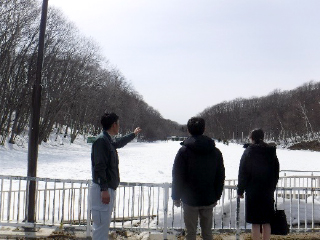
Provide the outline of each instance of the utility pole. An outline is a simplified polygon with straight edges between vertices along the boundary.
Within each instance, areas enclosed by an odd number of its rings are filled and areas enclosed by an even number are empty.
[[[38,150],[39,130],[40,115],[41,99],[41,92],[42,88],[41,83],[41,78],[43,63],[44,43],[46,26],[48,5],[48,0],[43,0],[41,19],[40,26],[39,38],[38,53],[37,61],[36,78],[33,88],[32,101],[32,109],[31,116],[29,133],[28,156],[28,170],[27,175],[29,178],[36,177],[37,169]],[[28,190],[28,194],[27,196],[28,200],[27,211],[27,221],[34,223],[35,221],[35,215],[36,193],[36,181],[29,180]]]

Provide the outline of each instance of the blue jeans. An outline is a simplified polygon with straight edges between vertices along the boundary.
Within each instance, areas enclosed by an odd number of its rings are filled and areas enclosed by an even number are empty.
[[[108,191],[110,195],[110,203],[108,204],[103,204],[101,200],[101,194],[100,187],[98,184],[92,183],[90,187],[91,201],[91,209],[93,224],[92,228],[93,230],[92,239],[95,240],[108,240],[109,228],[115,199],[115,195],[116,191],[112,189],[109,188]]]

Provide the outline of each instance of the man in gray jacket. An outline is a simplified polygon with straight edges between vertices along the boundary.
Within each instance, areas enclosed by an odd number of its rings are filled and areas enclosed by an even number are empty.
[[[91,205],[93,225],[93,240],[108,240],[109,227],[115,198],[115,192],[120,182],[119,169],[119,161],[116,149],[125,146],[128,142],[132,141],[141,130],[139,127],[134,130],[134,132],[127,135],[114,141],[112,140],[111,136],[116,136],[119,132],[119,117],[114,113],[106,113],[101,118],[101,123],[103,127],[103,131],[92,145],[91,161],[92,167],[92,183],[90,187],[91,199]]]

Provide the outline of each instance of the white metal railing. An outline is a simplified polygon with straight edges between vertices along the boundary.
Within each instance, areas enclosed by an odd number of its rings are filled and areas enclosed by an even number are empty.
[[[62,226],[85,230],[88,237],[91,233],[91,215],[88,198],[90,198],[88,188],[91,180],[50,179],[46,178],[31,178],[0,175],[0,225],[8,226],[43,227]],[[165,240],[167,232],[174,232],[184,229],[183,212],[181,208],[175,208],[170,196],[171,190],[171,183],[156,184],[152,183],[122,183],[117,190],[117,195],[112,218],[111,229],[122,229],[138,231],[152,231],[163,232]],[[288,181],[286,186],[282,185],[281,181],[275,193],[279,209],[285,209],[291,231],[300,231],[319,230],[320,218],[320,187],[311,186],[305,181],[308,186],[298,186],[294,186]],[[236,182],[232,180],[226,182],[221,198],[214,210],[214,216],[212,229],[216,231],[236,231],[237,226],[244,231],[252,227],[245,223],[245,204],[242,198],[237,206]],[[27,187],[30,180],[37,181],[36,208],[36,223],[28,223],[24,221],[27,217]],[[314,176],[302,176],[302,178],[314,178]]]
[[[308,171],[288,170],[283,170],[279,173],[282,175],[279,180],[278,185],[278,187],[296,187],[319,188],[320,186],[320,171]]]
[[[277,187],[286,188],[297,187],[316,188],[320,188],[320,171],[310,171],[288,170],[281,170],[280,173],[279,181],[278,182]],[[228,179],[230,180],[225,180],[225,184],[228,185],[237,185],[239,180],[235,179]]]
[[[0,176],[0,221],[2,225],[17,225],[26,226],[25,219],[27,219],[27,212],[28,200],[27,195],[29,183],[31,181],[36,181],[37,183],[35,215],[36,215],[36,226],[51,226],[65,224],[74,226],[78,225],[81,229],[82,223],[87,221],[90,212],[88,208],[88,185],[91,181],[83,180],[69,180],[59,179],[37,178],[31,178],[16,176]],[[29,223],[28,225],[33,225]]]

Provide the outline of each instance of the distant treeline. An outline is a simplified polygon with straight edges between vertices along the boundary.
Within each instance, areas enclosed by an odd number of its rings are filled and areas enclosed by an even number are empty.
[[[45,54],[42,79],[42,94],[39,142],[47,141],[53,130],[70,134],[72,142],[78,134],[89,135],[97,135],[101,130],[99,120],[101,115],[106,111],[114,111],[121,117],[121,133],[126,133],[133,130],[137,125],[144,129],[141,136],[145,140],[157,140],[164,139],[168,136],[186,136],[185,128],[174,122],[163,118],[159,112],[147,104],[117,69],[110,67],[107,61],[101,56],[99,46],[80,34],[77,28],[65,18],[59,10],[49,7],[45,41]],[[241,139],[243,132],[245,137],[253,129],[259,127],[264,129],[269,140],[276,141],[290,140],[298,141],[318,138],[320,130],[320,83],[311,82],[289,92],[276,90],[265,97],[245,99],[237,99],[215,105],[206,109],[199,115],[205,118],[207,123],[206,134],[215,138],[228,139]],[[35,79],[41,6],[41,2],[34,0],[5,0],[0,2],[0,138],[0,145],[7,139],[14,144],[16,136],[25,132],[28,128],[30,120],[32,89]]]
[[[106,111],[114,111],[121,117],[121,133],[126,133],[133,130],[137,126],[143,128],[142,137],[146,140],[153,140],[164,139],[168,136],[186,134],[181,132],[181,126],[174,122],[164,119],[159,112],[148,105],[126,80],[124,76],[116,69],[109,67],[108,62],[100,55],[101,51],[97,45],[90,40],[82,36],[74,25],[67,20],[60,11],[54,8],[49,8],[45,41],[45,54],[42,79],[42,94],[40,128],[39,142],[47,141],[50,134],[54,129],[62,130],[71,135],[72,142],[78,134],[90,134],[94,135],[100,132],[100,116]],[[28,129],[30,119],[32,88],[35,80],[41,7],[41,3],[36,0],[5,0],[0,2],[0,110],[0,145],[7,139],[13,144],[16,136]]]
[[[211,136],[222,139],[242,139],[242,132],[246,138],[250,131],[255,128],[261,128],[265,131],[267,140],[278,142],[285,141],[298,142],[305,140],[318,139],[318,134],[320,131],[320,82],[309,82],[293,90],[287,91],[282,91],[276,90],[264,97],[255,97],[248,99],[236,99],[232,101],[224,102],[205,109],[200,115],[207,120],[206,133]]]

